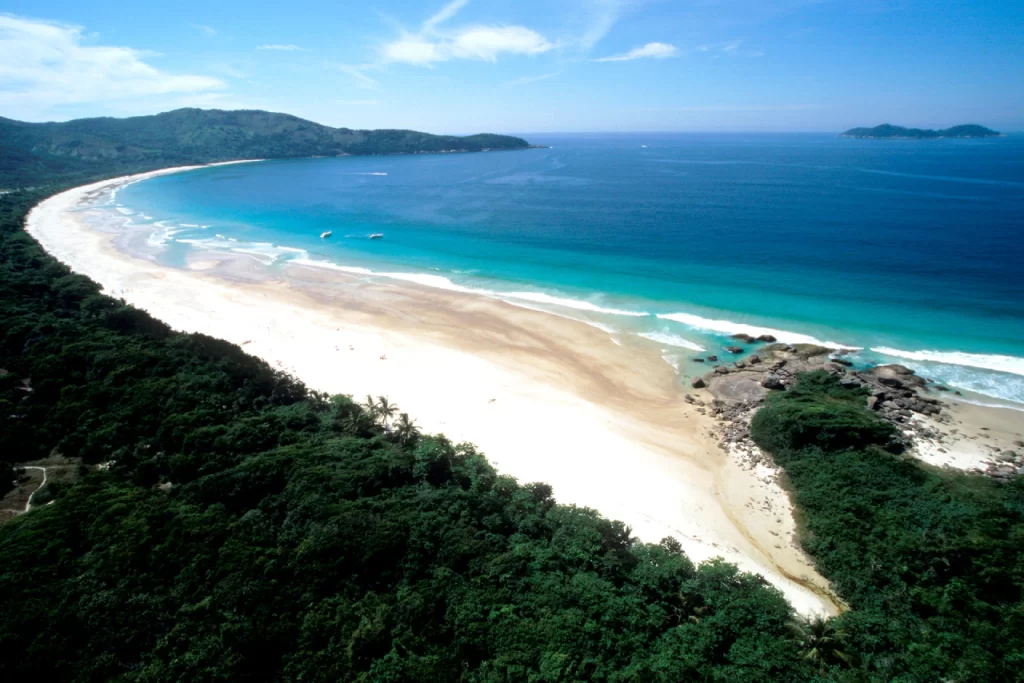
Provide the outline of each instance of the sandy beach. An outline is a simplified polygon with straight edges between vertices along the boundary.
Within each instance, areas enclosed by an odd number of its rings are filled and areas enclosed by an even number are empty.
[[[840,609],[827,584],[796,544],[792,505],[769,467],[751,468],[720,447],[712,433],[717,423],[683,400],[684,390],[654,342],[618,340],[587,324],[475,295],[431,289],[393,280],[381,281],[308,265],[292,265],[273,271],[254,258],[235,253],[195,252],[187,269],[164,267],[142,254],[118,251],[113,222],[125,220],[108,209],[89,208],[91,202],[128,183],[188,167],[106,181],[74,189],[45,200],[30,213],[27,229],[56,258],[100,283],[108,294],[122,298],[182,331],[200,332],[239,344],[248,352],[296,376],[313,389],[362,397],[369,394],[386,396],[414,418],[421,429],[476,444],[502,474],[551,484],[558,502],[591,507],[630,526],[640,540],[654,542],[672,535],[698,563],[718,556],[761,575],[780,589],[800,613],[835,613]]]

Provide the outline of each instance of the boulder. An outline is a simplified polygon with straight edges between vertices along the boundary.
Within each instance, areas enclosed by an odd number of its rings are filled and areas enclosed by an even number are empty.
[[[757,337],[756,341],[760,342],[769,343],[773,343],[777,341],[776,337],[770,334],[762,334]]]
[[[866,374],[879,384],[894,388],[921,388],[925,386],[925,381],[916,375],[913,370],[900,365],[888,365],[878,366],[870,369]]]
[[[742,354],[745,350],[741,347],[735,346],[728,346],[724,349],[732,354]]]
[[[718,357],[715,355],[710,355],[706,357],[706,360],[710,362],[714,362],[718,361]]]
[[[736,339],[748,344],[753,343],[756,341],[754,337],[748,334],[744,333],[738,333],[731,336],[732,339]]]
[[[869,396],[867,400],[867,406],[869,410],[877,410],[879,402],[879,396]]]
[[[707,387],[705,381],[700,377],[695,377],[691,382],[691,386],[696,389]]]
[[[847,359],[839,357],[831,358],[831,362],[847,367],[852,367],[853,363]]]
[[[717,374],[727,374],[731,371],[727,366],[722,365],[714,368],[714,372]]]
[[[784,390],[785,386],[781,380],[777,375],[770,373],[766,373],[762,378],[760,384],[764,387],[771,390]]]
[[[756,365],[761,363],[761,360],[759,356],[755,354],[750,356],[746,361],[751,365]]]

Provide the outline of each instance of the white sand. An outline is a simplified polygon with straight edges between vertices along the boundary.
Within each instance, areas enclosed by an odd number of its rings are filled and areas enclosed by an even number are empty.
[[[311,388],[333,393],[386,395],[425,430],[476,444],[502,474],[551,484],[557,501],[593,507],[607,517],[624,521],[641,540],[655,542],[668,535],[678,539],[694,562],[720,556],[748,571],[758,572],[780,589],[800,613],[836,613],[827,584],[794,544],[792,507],[768,472],[747,471],[718,447],[710,433],[715,423],[685,404],[673,372],[661,359],[656,345],[619,344],[602,331],[578,322],[469,295],[425,289],[403,283],[380,285],[314,269],[293,267],[291,281],[233,282],[223,275],[246,264],[207,253],[193,261],[191,270],[169,268],[116,251],[110,234],[90,229],[84,218],[108,213],[79,209],[81,201],[129,182],[185,169],[170,169],[76,188],[42,202],[30,213],[26,229],[56,258],[103,285],[105,291],[149,312],[178,330],[203,333],[239,344],[248,352],[302,379]],[[317,290],[315,280],[333,284]]]
[[[1001,465],[1010,464],[997,458],[1008,450],[1024,456],[1024,447],[1018,446],[1024,438],[1024,413],[1018,409],[993,405],[980,405],[950,397],[943,397],[943,409],[948,419],[943,423],[916,414],[914,419],[941,434],[937,439],[918,439],[910,453],[928,464],[969,472],[985,471],[990,464]]]

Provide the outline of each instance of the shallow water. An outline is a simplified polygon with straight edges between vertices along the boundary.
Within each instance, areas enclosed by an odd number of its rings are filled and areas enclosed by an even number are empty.
[[[850,140],[824,135],[528,135],[552,149],[479,154],[311,159],[218,167],[152,179],[123,188],[112,201],[132,222],[153,226],[152,244],[164,245],[163,260],[180,265],[190,249],[215,247],[246,251],[273,265],[296,259],[345,268],[369,278],[389,277],[458,291],[473,290],[514,303],[584,320],[618,335],[638,334],[663,347],[666,360],[686,372],[707,367],[687,362],[693,355],[723,354],[733,332],[771,333],[784,342],[815,341],[860,349],[859,362],[901,362],[949,386],[1024,404],[1024,139],[905,141]]]

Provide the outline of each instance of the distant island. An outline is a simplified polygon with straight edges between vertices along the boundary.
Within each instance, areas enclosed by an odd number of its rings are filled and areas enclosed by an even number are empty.
[[[474,152],[531,148],[526,140],[512,136],[481,134],[462,137],[429,134],[410,130],[362,130],[329,127],[291,115],[255,110],[222,111],[185,108],[155,115],[126,118],[90,118],[58,123],[28,123],[0,117],[0,187],[30,184],[59,175],[87,177],[99,172],[107,174],[252,158],[291,158],[327,156]]]
[[[871,128],[854,128],[843,133],[842,137],[869,139],[928,139],[951,138],[977,138],[998,137],[1003,134],[983,126],[974,124],[960,125],[940,130],[913,128],[909,128],[888,124],[884,124]]]

